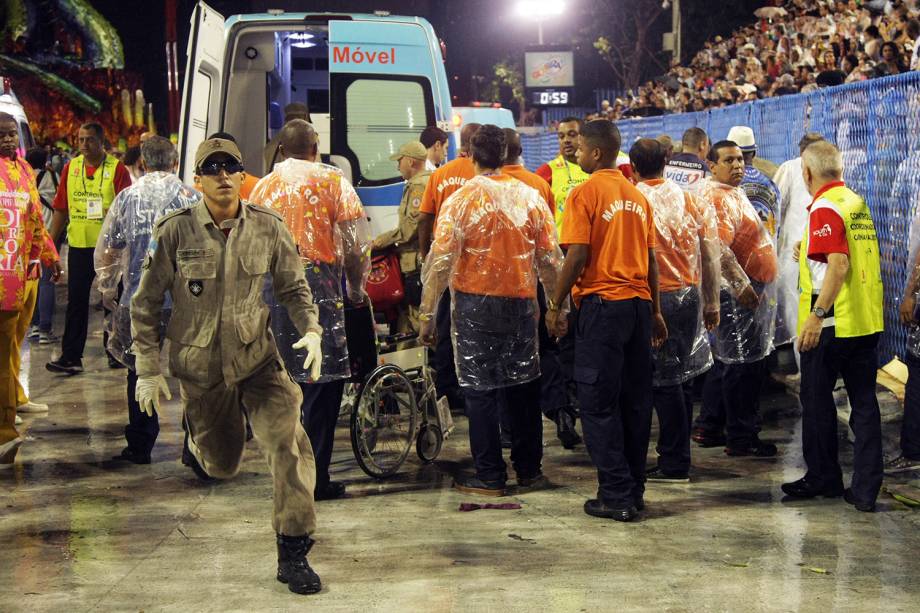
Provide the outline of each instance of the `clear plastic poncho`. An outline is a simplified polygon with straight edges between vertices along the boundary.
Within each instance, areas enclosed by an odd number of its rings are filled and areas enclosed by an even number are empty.
[[[711,336],[714,356],[724,363],[750,363],[766,357],[772,350],[777,306],[776,295],[777,260],[772,238],[742,189],[719,183],[711,178],[705,181],[699,195],[700,205],[713,207],[716,212],[720,238],[722,243],[721,256],[722,285],[720,293],[720,325]],[[737,300],[750,284],[760,300],[754,311],[744,306]]]
[[[537,191],[510,177],[499,175],[497,179],[478,175],[448,198],[439,211],[433,244],[422,270],[423,294],[421,309],[423,316],[435,314],[438,298],[449,284],[452,298],[452,336],[457,374],[461,386],[481,390],[512,386],[532,381],[540,376],[538,337],[539,312],[536,296],[538,278],[549,297],[555,293],[557,274],[561,271],[562,255],[555,232],[554,220],[545,202]]]
[[[677,183],[667,180],[660,183],[639,182],[637,187],[651,204],[657,233],[655,250],[658,269],[660,304],[669,332],[668,338],[662,346],[653,352],[654,365],[653,385],[657,387],[677,385],[693,378],[709,369],[712,364],[712,356],[703,318],[703,310],[719,312],[720,262],[721,244],[719,240],[715,212],[711,207],[700,208],[692,195],[683,191]]]
[[[265,299],[271,310],[271,326],[280,353],[290,374],[298,382],[326,382],[349,377],[351,372],[346,339],[342,274],[350,301],[361,302],[366,298],[365,285],[370,269],[371,228],[359,198],[353,187],[338,168],[325,164],[293,159],[288,159],[275,165],[271,173],[259,181],[250,196],[250,202],[270,208],[282,216],[295,241],[304,266],[305,275],[319,311],[319,323],[323,330],[322,341],[323,362],[320,380],[312,381],[303,367],[306,350],[293,350],[292,345],[301,338],[301,334],[288,316],[286,309],[273,298],[270,283],[266,282]]]
[[[790,341],[796,336],[799,296],[799,263],[793,259],[794,248],[802,239],[808,219],[807,209],[812,199],[802,177],[802,158],[795,158],[784,163],[780,166],[775,177],[775,182],[780,192],[780,217],[781,221],[778,234],[778,254],[779,274],[777,282],[777,299],[778,305],[777,320],[774,343],[780,345]]]
[[[183,184],[175,174],[167,172],[149,172],[116,196],[104,220],[94,253],[94,265],[97,276],[97,285],[105,304],[111,311],[104,324],[109,336],[107,348],[110,354],[130,368],[134,368],[134,356],[131,352],[132,346],[130,304],[140,282],[143,264],[156,221],[166,214],[194,205],[201,197],[197,191]],[[171,304],[167,297],[163,312],[168,314]]]

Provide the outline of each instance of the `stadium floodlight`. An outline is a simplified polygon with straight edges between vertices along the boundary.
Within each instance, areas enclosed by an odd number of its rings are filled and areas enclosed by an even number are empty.
[[[519,16],[537,20],[543,20],[549,17],[558,16],[564,12],[566,5],[565,0],[520,0],[516,6],[516,11]]]
[[[538,26],[538,44],[543,45],[543,21],[562,15],[564,13],[567,4],[565,0],[519,0],[516,5],[516,14],[520,17],[536,21]]]

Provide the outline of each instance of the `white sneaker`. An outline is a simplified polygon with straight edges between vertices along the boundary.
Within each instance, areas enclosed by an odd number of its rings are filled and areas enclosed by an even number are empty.
[[[18,414],[15,416],[14,425],[21,425],[23,424],[23,420]]]
[[[31,400],[26,403],[17,407],[17,413],[31,413],[46,412],[49,410],[49,406],[46,404],[33,402]]]

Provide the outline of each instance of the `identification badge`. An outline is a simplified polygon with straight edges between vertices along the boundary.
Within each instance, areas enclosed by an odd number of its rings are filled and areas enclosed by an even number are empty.
[[[87,201],[87,219],[98,220],[103,218],[103,203],[101,198],[89,198]]]
[[[204,289],[202,281],[198,280],[192,280],[188,282],[188,287],[191,294],[196,297],[200,296]]]

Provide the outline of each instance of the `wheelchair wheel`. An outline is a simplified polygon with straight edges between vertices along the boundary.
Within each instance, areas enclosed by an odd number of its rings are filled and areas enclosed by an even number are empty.
[[[418,415],[415,395],[411,382],[398,366],[385,364],[374,370],[368,377],[359,394],[352,411],[350,432],[352,445],[356,460],[363,471],[373,478],[383,478],[393,475],[406,459],[416,433]]]
[[[439,454],[443,443],[443,436],[439,427],[432,423],[427,423],[422,425],[419,431],[416,442],[416,451],[419,458],[426,464],[433,462]]]

